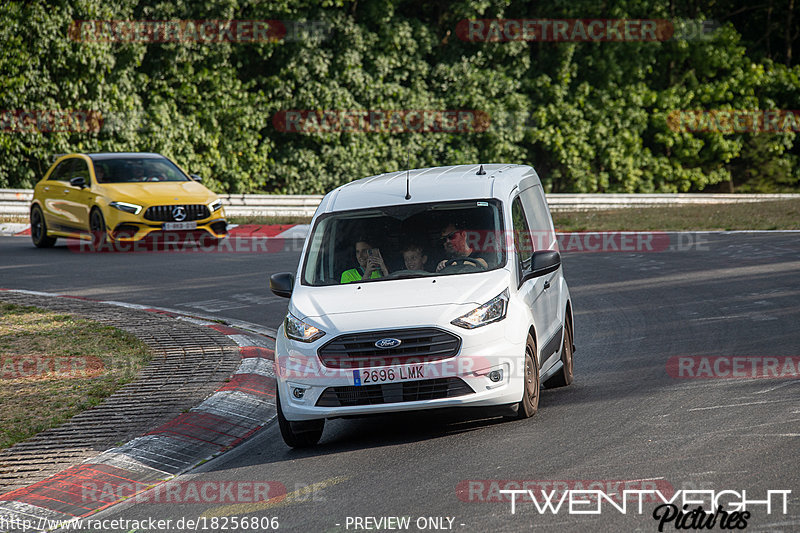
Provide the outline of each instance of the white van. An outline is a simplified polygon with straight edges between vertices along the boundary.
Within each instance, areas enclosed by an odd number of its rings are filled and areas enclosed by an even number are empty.
[[[320,439],[326,418],[449,407],[502,407],[505,414],[526,418],[537,412],[541,382],[549,387],[571,384],[573,376],[573,312],[552,222],[538,175],[529,165],[487,164],[420,169],[383,174],[351,182],[327,194],[315,212],[296,273],[272,274],[269,287],[277,295],[290,298],[287,316],[278,331],[275,351],[278,419],[283,439],[291,447],[313,446]]]

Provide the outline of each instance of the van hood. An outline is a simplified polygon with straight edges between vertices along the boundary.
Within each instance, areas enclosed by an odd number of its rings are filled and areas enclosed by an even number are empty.
[[[415,309],[427,314],[427,308],[438,313],[454,312],[464,307],[473,308],[488,302],[509,286],[510,272],[502,268],[490,272],[444,276],[347,284],[321,287],[297,286],[292,295],[291,310],[299,319],[327,317],[365,312],[382,313],[388,311],[399,319],[401,314],[410,315],[414,319]],[[397,313],[402,309],[407,309],[410,313]]]

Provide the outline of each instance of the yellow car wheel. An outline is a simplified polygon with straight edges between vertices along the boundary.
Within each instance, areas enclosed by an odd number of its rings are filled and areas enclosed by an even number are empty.
[[[102,213],[99,208],[96,207],[92,209],[90,216],[90,231],[95,245],[99,245],[104,243],[108,240],[108,236],[105,221]]]
[[[51,237],[47,235],[47,227],[45,219],[40,207],[36,205],[31,209],[30,220],[32,241],[36,247],[43,248],[53,247],[57,239],[56,237]]]

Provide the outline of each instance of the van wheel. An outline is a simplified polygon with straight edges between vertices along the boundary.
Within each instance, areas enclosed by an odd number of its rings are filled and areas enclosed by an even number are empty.
[[[532,417],[538,410],[540,392],[539,373],[539,368],[535,357],[536,349],[535,342],[530,333],[527,338],[525,350],[525,383],[523,397],[518,406],[517,417],[521,419]]]
[[[45,219],[40,207],[34,206],[31,211],[30,217],[31,233],[32,240],[35,246],[39,248],[48,248],[54,246],[57,239],[56,237],[51,237],[47,235],[47,228]]]
[[[277,394],[277,415],[281,434],[284,441],[287,445],[293,448],[300,448],[314,446],[319,442],[324,429],[325,419],[292,422],[286,419],[283,414],[281,405],[280,394]]]
[[[573,338],[572,327],[569,321],[566,321],[565,331],[562,349],[561,358],[562,366],[561,370],[545,382],[545,386],[549,388],[555,388],[570,385],[573,380]]]

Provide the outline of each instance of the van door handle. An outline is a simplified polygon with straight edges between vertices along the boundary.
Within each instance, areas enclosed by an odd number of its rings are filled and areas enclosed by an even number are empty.
[[[546,280],[544,283],[544,290],[547,290],[551,285],[549,280]]]
[[[64,193],[68,193],[71,191],[68,189],[64,189],[63,193],[64,191]]]
[[[44,187],[43,190],[45,191],[49,191],[49,187]]]

